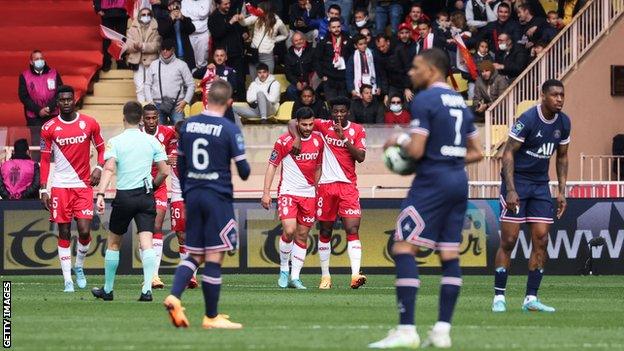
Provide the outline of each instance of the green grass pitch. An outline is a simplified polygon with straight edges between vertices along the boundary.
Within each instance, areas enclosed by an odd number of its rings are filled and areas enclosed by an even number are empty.
[[[348,289],[348,276],[334,275],[334,289],[327,291],[317,290],[319,275],[303,275],[302,280],[310,287],[308,291],[279,290],[276,286],[276,275],[225,275],[219,312],[231,314],[231,319],[244,324],[242,331],[202,330],[203,302],[200,289],[185,292],[183,299],[191,325],[189,329],[176,329],[171,326],[161,303],[169,290],[155,291],[153,303],[140,303],[136,301],[140,294],[139,276],[119,276],[115,288],[115,302],[95,301],[88,288],[69,295],[62,292],[62,280],[60,276],[12,276],[3,278],[12,281],[12,324],[13,346],[15,350],[317,350],[363,350],[369,342],[378,341],[397,321],[393,277],[388,275],[371,275],[367,285],[359,290]],[[455,316],[452,334],[455,350],[597,350],[624,350],[624,276],[545,276],[540,292],[541,299],[557,308],[554,314],[523,313],[520,309],[526,278],[522,276],[510,276],[507,296],[509,312],[502,314],[491,314],[492,276],[466,276]],[[423,338],[437,316],[439,276],[423,276],[417,302],[416,318],[419,335]],[[90,288],[103,282],[103,276],[88,276]],[[170,286],[172,276],[164,276],[163,280]]]

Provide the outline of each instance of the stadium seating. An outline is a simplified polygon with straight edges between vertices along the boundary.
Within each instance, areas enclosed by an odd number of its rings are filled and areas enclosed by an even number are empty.
[[[101,41],[99,34],[99,17],[93,12],[92,1],[87,0],[61,1],[38,0],[12,1],[0,1],[3,11],[3,20],[0,24],[0,93],[0,123],[4,126],[24,126],[23,106],[18,98],[18,75],[27,68],[30,52],[35,48],[43,51],[48,64],[60,72],[65,83],[74,86],[78,98],[82,98],[88,90],[90,82],[95,75],[102,62]]]
[[[292,101],[286,101],[281,104],[279,108],[275,117],[278,122],[284,123],[288,123],[291,119],[292,114],[292,110],[294,106],[294,102]]]
[[[524,100],[519,103],[516,107],[515,118],[518,118],[521,114],[525,112],[532,107],[536,105],[537,101],[533,100]]]
[[[204,104],[200,101],[193,103],[190,108],[190,115],[196,115],[200,114],[203,110],[204,109],[203,105]]]

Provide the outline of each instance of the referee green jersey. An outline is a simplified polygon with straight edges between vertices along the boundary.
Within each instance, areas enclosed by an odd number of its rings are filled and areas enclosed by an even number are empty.
[[[144,180],[147,180],[149,185],[153,188],[151,172],[153,162],[167,161],[167,156],[164,148],[155,137],[142,132],[137,128],[128,128],[121,134],[110,139],[106,146],[105,159],[115,158],[117,170],[116,186],[117,190],[128,190],[140,188],[145,186]]]

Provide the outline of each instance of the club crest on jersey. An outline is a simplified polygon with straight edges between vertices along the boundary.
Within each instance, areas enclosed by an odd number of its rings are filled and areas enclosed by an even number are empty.
[[[315,147],[318,147],[319,145],[319,143],[317,139],[313,139],[313,143]]]
[[[275,162],[277,160],[278,156],[278,152],[275,150],[273,150],[270,157],[270,161]]]
[[[517,135],[523,130],[525,126],[521,121],[517,121],[512,127],[511,132],[516,135]]]
[[[561,137],[561,131],[557,129],[558,130],[555,130],[553,134],[554,138],[556,138],[556,139]]]
[[[83,129],[83,131],[86,127],[86,123],[84,121],[80,121],[79,124],[80,129]]]
[[[165,141],[164,140],[164,135],[161,133],[159,133],[158,136],[158,140],[161,142]]]
[[[349,135],[352,136],[356,135],[355,134],[355,131],[352,129],[349,130]]]

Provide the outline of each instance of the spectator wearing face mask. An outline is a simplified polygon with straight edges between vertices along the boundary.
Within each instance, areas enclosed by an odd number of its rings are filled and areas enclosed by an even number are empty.
[[[512,80],[519,76],[528,65],[529,54],[525,48],[519,44],[514,43],[509,35],[505,33],[503,33],[498,36],[498,46],[499,50],[496,53],[494,66],[499,73],[505,76],[510,80]]]
[[[0,197],[5,200],[35,199],[39,197],[39,190],[40,176],[39,165],[30,158],[29,153],[29,146],[26,139],[20,139],[15,142],[14,147],[13,154],[10,160],[3,163],[0,167]]]
[[[157,59],[160,49],[161,38],[158,32],[158,25],[156,20],[152,16],[152,11],[148,8],[144,8],[139,11],[138,17],[132,21],[131,27],[128,29],[126,45],[128,54],[126,60],[130,67],[134,72],[134,80],[136,91],[138,101],[145,101],[144,88],[146,72],[152,62]]]
[[[19,80],[18,94],[21,102],[24,106],[25,117],[27,126],[31,127],[31,143],[38,145],[41,126],[59,113],[57,104],[56,95],[57,88],[63,84],[60,74],[54,69],[49,67],[46,63],[43,53],[39,50],[35,50],[30,54],[29,68],[21,73]]]
[[[352,36],[357,34],[363,29],[367,29],[371,31],[371,32],[375,31],[375,25],[372,20],[369,19],[369,14],[367,10],[363,8],[360,8],[355,11],[350,33]]]
[[[403,99],[401,94],[395,94],[390,97],[388,107],[389,110],[385,112],[384,119],[384,123],[389,124],[409,124],[411,120],[411,116],[410,112],[406,110]]]
[[[327,119],[329,118],[329,113],[327,108],[324,102],[316,98],[315,92],[313,88],[308,86],[302,90],[300,95],[295,101],[292,111],[291,118],[295,118],[295,113],[302,107],[308,107],[312,109],[316,118]]]

